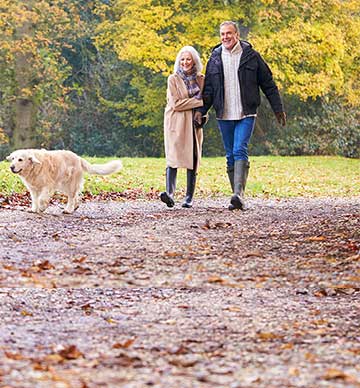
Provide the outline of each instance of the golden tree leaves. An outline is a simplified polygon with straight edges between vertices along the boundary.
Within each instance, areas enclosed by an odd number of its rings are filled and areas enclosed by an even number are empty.
[[[250,8],[246,2],[210,2],[200,1],[190,4],[175,0],[167,2],[141,0],[131,3],[125,0],[117,0],[107,8],[107,15],[112,14],[113,21],[108,16],[98,28],[98,34],[95,39],[98,46],[111,46],[121,60],[127,61],[147,68],[154,72],[166,75],[171,72],[176,53],[182,46],[190,44],[198,47],[205,63],[212,47],[219,42],[218,27],[221,21],[230,19],[241,22],[245,27],[250,29],[249,40],[262,53],[272,69],[276,79],[285,93],[298,96],[302,99],[322,97],[333,95],[342,96],[348,103],[356,105],[359,101],[360,85],[357,75],[360,40],[359,0],[341,2],[337,0],[317,0],[309,4],[306,0],[296,1],[284,0],[280,2],[269,0],[253,2]],[[106,14],[102,6],[102,15]]]
[[[259,24],[251,35],[251,40],[268,61],[277,79],[286,93],[296,95],[305,100],[309,98],[325,97],[333,95],[341,96],[348,104],[355,105],[359,104],[360,86],[358,78],[359,66],[360,26],[359,1],[317,0],[310,3],[304,0],[297,2],[285,0],[280,2],[264,1],[265,7],[259,11]]]
[[[45,0],[36,1],[32,0],[25,1],[0,1],[0,49],[2,53],[0,60],[0,79],[2,91],[2,103],[6,106],[10,106],[14,112],[14,117],[7,131],[12,134],[11,139],[14,147],[28,147],[37,146],[35,138],[43,136],[43,143],[48,139],[51,128],[58,127],[57,118],[68,106],[66,99],[69,89],[63,84],[72,70],[63,57],[63,49],[67,47],[71,37],[80,36],[82,25],[80,21],[77,8],[71,0],[57,0],[53,1]]]
[[[99,25],[96,43],[100,46],[111,45],[121,60],[144,66],[155,72],[160,72],[166,75],[170,73],[177,53],[182,46],[193,45],[198,47],[203,55],[207,54],[211,47],[218,42],[218,27],[221,21],[231,18],[233,8],[224,8],[222,2],[214,2],[198,1],[193,4],[189,4],[176,0],[171,1],[164,4],[158,1],[146,0],[141,0],[134,2],[116,0],[112,9],[114,21],[105,20]]]
[[[44,99],[64,101],[58,97],[66,94],[66,89],[62,85],[63,81],[70,71],[61,56],[61,50],[65,45],[63,40],[71,35],[79,21],[76,10],[70,3],[66,4],[62,0],[52,1],[40,0],[42,1],[10,1],[0,1],[0,49],[3,53],[0,63],[7,70],[1,79],[4,96],[28,99],[33,99],[40,102]]]

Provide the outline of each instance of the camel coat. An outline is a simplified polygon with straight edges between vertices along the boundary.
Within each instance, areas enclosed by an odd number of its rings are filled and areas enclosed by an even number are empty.
[[[194,98],[196,97],[189,98],[187,87],[178,74],[173,74],[168,77],[167,96],[167,103],[164,115],[164,136],[166,163],[168,167],[177,168],[195,169],[197,172],[200,162],[202,148],[203,136],[203,132],[202,128],[196,129],[193,126],[193,109],[199,107],[203,107],[203,100]],[[204,84],[204,75],[198,74],[197,81],[202,91]],[[195,147],[197,158],[197,165],[194,167],[194,137],[195,139]],[[195,130],[195,138],[193,135]]]

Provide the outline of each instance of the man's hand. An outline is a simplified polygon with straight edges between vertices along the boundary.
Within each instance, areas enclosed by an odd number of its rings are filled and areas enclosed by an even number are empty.
[[[275,115],[277,120],[280,125],[285,126],[286,124],[286,113],[284,112],[276,112]]]
[[[194,121],[196,121],[200,126],[202,123],[202,113],[198,111],[197,110],[194,114]]]

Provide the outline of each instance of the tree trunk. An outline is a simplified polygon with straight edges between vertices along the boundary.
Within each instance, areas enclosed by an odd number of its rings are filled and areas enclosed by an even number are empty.
[[[14,126],[12,140],[12,148],[16,149],[21,148],[34,148],[36,145],[36,134],[37,106],[32,95],[33,88],[36,77],[32,63],[32,55],[31,50],[26,50],[16,53],[15,64],[15,77],[17,85],[16,100],[14,104]],[[19,42],[24,41],[33,35],[33,26],[30,21],[23,21],[25,22],[17,27],[17,38]],[[31,9],[31,4],[27,6]]]
[[[12,148],[16,149],[21,148],[32,148],[36,147],[36,136],[35,136],[37,108],[33,101],[31,99],[17,98],[15,105],[15,125],[12,138]]]

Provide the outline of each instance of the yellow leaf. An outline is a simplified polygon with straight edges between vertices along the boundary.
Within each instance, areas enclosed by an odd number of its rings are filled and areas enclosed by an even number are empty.
[[[265,341],[270,340],[278,339],[283,338],[283,336],[275,333],[269,332],[260,332],[256,334],[260,339]]]
[[[32,313],[25,310],[22,310],[21,313],[21,315],[26,316],[33,316],[33,314]]]

